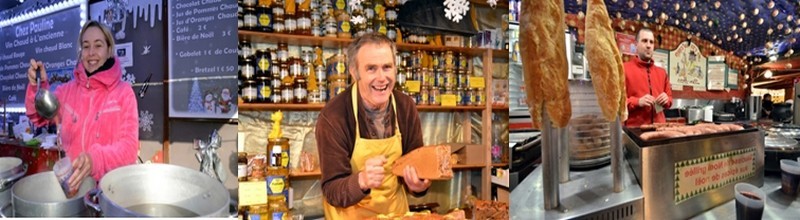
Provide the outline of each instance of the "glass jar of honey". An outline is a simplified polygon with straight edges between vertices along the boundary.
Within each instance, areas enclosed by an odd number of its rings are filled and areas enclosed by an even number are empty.
[[[281,92],[281,96],[282,100],[281,103],[293,103],[294,99],[294,94],[293,83],[291,82],[283,82],[282,85]]]
[[[301,10],[296,14],[297,18],[297,27],[296,34],[303,35],[311,35],[312,19],[311,21],[310,11],[305,11]]]
[[[273,21],[272,10],[265,6],[260,6],[260,4],[257,8],[258,20],[258,30],[265,32],[273,32],[272,21]]]
[[[338,24],[337,35],[338,38],[352,38],[351,29],[350,16],[346,13],[342,13],[337,16],[337,20],[336,18]]]
[[[246,7],[245,9],[244,7],[243,20],[243,27],[248,30],[257,30],[258,26],[258,17],[255,8],[251,7]]]
[[[306,76],[305,78],[303,74],[298,74],[294,79],[294,103],[303,104],[308,103],[308,99],[307,95],[308,95],[307,81]]]
[[[258,93],[257,88],[257,84],[255,80],[245,80],[243,85],[242,94],[242,98],[245,103],[253,103],[257,102],[257,95]]]

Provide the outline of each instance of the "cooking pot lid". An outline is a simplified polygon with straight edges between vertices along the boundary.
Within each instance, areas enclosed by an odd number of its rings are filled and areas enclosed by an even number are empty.
[[[22,168],[22,160],[18,158],[14,157],[0,157],[0,178],[5,179],[11,177],[25,171]]]

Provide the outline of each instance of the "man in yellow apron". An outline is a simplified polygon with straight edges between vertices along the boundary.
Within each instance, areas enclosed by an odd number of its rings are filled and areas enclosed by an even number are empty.
[[[349,71],[355,83],[328,102],[320,114],[316,126],[316,136],[320,159],[322,175],[322,190],[324,197],[324,208],[326,219],[361,219],[375,216],[379,214],[405,214],[408,210],[407,191],[416,196],[424,195],[431,183],[430,180],[422,180],[417,177],[416,169],[412,167],[405,168],[404,178],[392,175],[391,168],[395,161],[403,155],[423,145],[420,122],[414,101],[409,97],[394,89],[397,70],[395,58],[396,48],[391,40],[380,34],[367,34],[354,40],[350,45],[347,52]]]

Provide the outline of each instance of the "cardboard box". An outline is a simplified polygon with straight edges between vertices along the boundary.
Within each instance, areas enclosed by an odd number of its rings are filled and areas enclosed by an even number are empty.
[[[460,47],[464,47],[464,38],[463,36],[455,35],[445,35],[444,38],[444,44],[445,46]]]
[[[457,164],[461,165],[465,165],[467,164],[471,165],[486,164],[486,151],[482,145],[477,144],[455,143],[446,143],[446,145],[450,145],[452,154],[457,154],[459,159]]]

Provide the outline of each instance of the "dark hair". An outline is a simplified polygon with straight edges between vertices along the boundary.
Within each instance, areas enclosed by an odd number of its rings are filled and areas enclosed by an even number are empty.
[[[362,46],[368,44],[378,44],[376,45],[388,44],[392,51],[393,58],[393,62],[396,62],[396,55],[397,51],[395,43],[390,39],[384,35],[376,32],[372,32],[363,35],[357,38],[348,46],[347,53],[347,66],[357,69],[357,62],[358,62],[356,58],[359,51]],[[358,73],[353,74],[358,77]]]
[[[651,29],[644,27],[640,29],[639,29],[636,35],[635,39],[638,43],[640,36],[641,32],[645,31],[648,32],[653,33],[653,31]]]
[[[768,93],[766,94],[763,95],[764,98],[771,97],[771,94]]]

